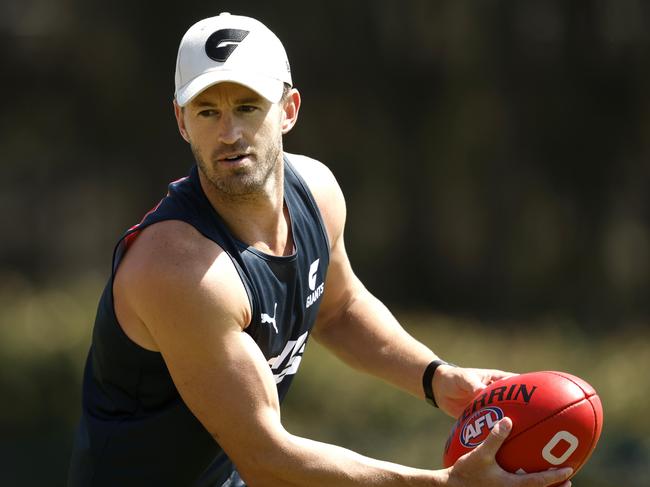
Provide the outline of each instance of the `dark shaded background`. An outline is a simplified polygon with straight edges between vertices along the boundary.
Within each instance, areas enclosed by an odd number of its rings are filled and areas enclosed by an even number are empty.
[[[3,270],[45,280],[106,267],[108,252],[116,236],[161,198],[167,182],[185,174],[193,159],[177,133],[171,110],[174,62],[178,41],[188,26],[198,19],[226,9],[260,17],[284,40],[304,102],[300,124],[286,141],[287,149],[321,159],[333,169],[349,199],[348,247],[359,274],[384,299],[405,305],[502,318],[552,312],[570,313],[586,326],[609,326],[647,318],[649,309],[648,133],[650,126],[647,1],[494,1],[206,2],[56,1],[4,1],[0,7],[4,100],[0,142],[4,175],[1,184],[3,241],[0,250]]]
[[[639,0],[560,1],[556,0],[478,1],[461,0],[233,1],[156,2],[79,0],[0,0],[0,85],[4,94],[0,122],[0,161],[4,170],[0,185],[0,288],[50,288],[107,273],[114,240],[162,197],[168,182],[186,174],[193,157],[177,133],[171,106],[175,57],[180,38],[191,23],[222,11],[255,16],[272,28],[284,42],[303,101],[300,122],[285,142],[287,150],[316,157],[332,168],[348,198],[347,246],[356,270],[370,289],[395,308],[469,316],[482,321],[527,323],[541,316],[561,316],[590,335],[646,325],[650,316],[650,219],[648,199],[650,134],[650,3]],[[57,384],[57,366],[49,362],[34,369],[43,383]],[[64,410],[39,419],[44,425],[78,412]],[[13,431],[18,423],[5,422],[0,431]],[[53,389],[37,399],[45,402],[58,393]]]

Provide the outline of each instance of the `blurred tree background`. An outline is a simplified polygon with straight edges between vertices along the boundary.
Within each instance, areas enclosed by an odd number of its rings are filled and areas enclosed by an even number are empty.
[[[72,433],[79,411],[79,381],[98,295],[108,273],[114,240],[163,196],[168,182],[184,175],[193,162],[189,149],[178,135],[171,108],[175,56],[181,36],[194,21],[224,11],[258,17],[280,36],[288,52],[295,82],[303,96],[302,119],[285,141],[286,149],[321,159],[336,173],[348,201],[347,247],[358,275],[421,337],[443,356],[459,363],[525,370],[561,369],[581,375],[602,392],[607,420],[600,447],[584,472],[585,486],[645,485],[650,475],[650,423],[644,408],[650,389],[645,371],[650,367],[650,203],[648,193],[650,175],[650,3],[639,0],[509,0],[185,1],[181,6],[168,2],[73,0],[0,0],[0,85],[5,96],[0,124],[0,160],[5,173],[0,184],[0,427],[0,485],[13,486],[63,485]],[[436,466],[449,423],[419,404],[352,376],[321,373],[315,363],[329,360],[315,346],[286,409],[292,428],[392,460]],[[357,406],[336,405],[344,392]],[[313,410],[320,411],[319,429],[309,422]]]

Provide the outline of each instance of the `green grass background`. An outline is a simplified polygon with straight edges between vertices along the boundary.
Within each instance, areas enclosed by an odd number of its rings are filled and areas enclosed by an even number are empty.
[[[520,372],[539,370],[562,370],[582,377],[597,389],[603,402],[605,418],[602,436],[594,455],[575,480],[573,485],[589,487],[640,487],[650,485],[650,421],[647,406],[650,395],[650,331],[644,323],[597,333],[558,317],[545,317],[530,323],[494,323],[403,310],[396,313],[407,330],[448,360],[461,365],[499,368]],[[17,276],[3,276],[0,285],[0,486],[64,486],[72,435],[79,411],[81,373],[88,345],[97,300],[103,284],[103,276],[91,276],[51,286],[35,285]],[[346,367],[311,340],[283,411],[283,422],[292,433],[344,446],[369,456],[419,467],[440,468],[442,449],[453,420],[423,402]]]

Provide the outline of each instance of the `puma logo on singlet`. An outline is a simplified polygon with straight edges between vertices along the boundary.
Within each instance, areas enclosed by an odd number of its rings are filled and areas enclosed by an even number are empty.
[[[274,314],[272,317],[266,313],[261,313],[261,322],[262,324],[267,323],[272,324],[273,327],[277,335],[277,333],[279,333],[276,323],[276,319],[277,301],[274,306]]]

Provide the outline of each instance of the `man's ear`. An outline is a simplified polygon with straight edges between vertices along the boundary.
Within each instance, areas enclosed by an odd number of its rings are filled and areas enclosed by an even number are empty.
[[[297,122],[299,109],[301,104],[301,96],[297,89],[292,88],[287,95],[283,102],[283,112],[281,129],[283,134],[285,134],[289,132]]]
[[[185,141],[190,142],[189,136],[185,125],[184,114],[183,108],[179,106],[175,99],[173,102],[174,110],[178,128],[181,135]]]

